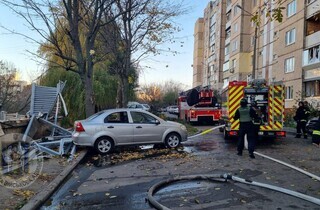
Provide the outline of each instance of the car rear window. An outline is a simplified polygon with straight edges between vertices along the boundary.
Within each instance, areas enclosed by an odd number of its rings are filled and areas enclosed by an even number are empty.
[[[101,111],[91,116],[86,119],[88,121],[90,121],[96,118],[105,112],[106,111]]]

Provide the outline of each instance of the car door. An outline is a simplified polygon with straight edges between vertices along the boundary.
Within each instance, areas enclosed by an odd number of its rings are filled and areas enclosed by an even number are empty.
[[[163,125],[159,124],[159,121],[155,118],[147,113],[135,111],[130,111],[130,112],[133,122],[134,142],[138,144],[141,143],[152,143],[161,142],[162,138],[165,128]]]
[[[116,142],[116,144],[132,144],[133,142],[133,125],[129,123],[127,111],[116,111],[118,112],[113,112],[106,116],[104,120],[104,130],[107,132],[111,133],[112,139],[113,137]]]

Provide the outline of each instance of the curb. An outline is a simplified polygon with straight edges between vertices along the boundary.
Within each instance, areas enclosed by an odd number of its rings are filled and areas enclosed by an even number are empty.
[[[80,152],[78,157],[74,160],[73,160],[72,164],[67,166],[56,178],[52,181],[41,191],[29,200],[27,204],[26,204],[20,209],[23,210],[34,210],[39,208],[55,191],[62,183],[66,178],[74,169],[85,156],[87,154],[87,150]]]

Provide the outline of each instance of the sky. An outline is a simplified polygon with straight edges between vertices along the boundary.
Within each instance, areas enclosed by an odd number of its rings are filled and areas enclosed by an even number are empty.
[[[175,21],[182,30],[182,31],[176,34],[177,38],[175,44],[166,44],[160,47],[163,49],[171,48],[173,50],[178,51],[178,54],[174,56],[171,54],[163,54],[159,56],[150,56],[140,62],[141,70],[139,78],[139,84],[143,86],[147,84],[162,84],[168,81],[173,81],[177,83],[181,83],[185,88],[192,88],[192,78],[193,70],[192,66],[193,62],[193,48],[194,40],[193,36],[195,23],[198,18],[203,17],[203,12],[209,1],[210,0],[184,0],[185,4],[191,8],[189,13],[179,18]],[[22,79],[30,82],[37,78],[43,70],[43,67],[36,62],[36,58],[29,52],[36,53],[39,46],[29,41],[25,38],[23,36],[10,34],[2,28],[0,28],[0,60],[12,63],[19,71]],[[0,4],[0,25],[15,31],[21,33],[34,37],[38,37],[38,35],[30,30],[22,19],[7,8]]]

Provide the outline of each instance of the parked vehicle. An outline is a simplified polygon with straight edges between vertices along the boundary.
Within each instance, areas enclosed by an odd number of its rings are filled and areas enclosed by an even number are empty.
[[[138,104],[132,104],[129,106],[128,107],[128,108],[133,109],[142,109],[140,110],[150,111],[150,106],[146,104],[142,104],[136,103]]]
[[[306,127],[306,129],[308,134],[312,134],[313,131],[315,127],[316,123],[317,122],[319,118],[317,117],[311,119],[307,122]]]
[[[204,87],[198,86],[198,87],[181,92],[178,100],[178,104],[179,108],[178,113],[180,112],[179,118],[191,123],[201,123],[203,122],[218,123],[220,119],[221,115],[221,107],[217,102],[217,98],[215,97],[212,89],[208,87]]]
[[[171,114],[178,114],[179,112],[178,106],[169,106],[167,109],[167,111]]]
[[[167,107],[163,107],[159,110],[161,110],[161,112],[167,112]]]
[[[259,79],[255,79],[249,85],[247,81],[235,81],[229,82],[229,85],[222,92],[222,107],[221,124],[225,124],[225,127],[219,131],[224,132],[224,137],[227,141],[229,138],[239,136],[239,127],[240,123],[239,120],[234,120],[233,118],[237,109],[240,107],[240,99],[245,98],[248,100],[249,104],[254,101],[256,102],[262,116],[262,120],[258,134],[261,137],[277,138],[278,137],[285,137],[287,133],[283,130],[284,110],[285,106],[284,101],[284,97],[285,89],[283,83],[275,83],[269,84],[264,80]]]
[[[150,113],[143,110],[133,109],[111,109],[103,111],[97,113],[84,120],[76,121],[74,125],[75,130],[72,136],[74,144],[84,146],[94,147],[97,152],[101,154],[106,154],[111,152],[115,147],[123,145],[161,144],[163,144],[169,148],[175,148],[183,141],[187,141],[187,131],[185,126],[179,123],[166,121]]]

